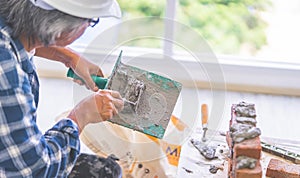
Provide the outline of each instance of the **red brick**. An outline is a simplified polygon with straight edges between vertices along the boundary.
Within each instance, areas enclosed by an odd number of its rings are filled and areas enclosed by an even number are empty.
[[[254,137],[256,138],[246,140],[242,142],[239,143],[235,143],[233,147],[233,157],[241,156],[245,156],[253,158],[260,159],[261,155],[262,147],[261,148],[260,138],[258,137]]]
[[[228,130],[226,133],[226,141],[230,150],[231,149],[233,148],[233,143],[232,139],[230,135],[230,133]]]
[[[300,178],[300,165],[296,165],[291,163],[284,162],[276,159],[271,159],[268,165],[267,172],[266,171],[266,176],[274,178]]]
[[[241,169],[235,169],[236,164],[234,160],[233,162],[233,166],[234,178],[261,178],[262,176],[262,168],[259,160],[258,160],[255,168],[253,169],[245,169],[247,168]]]
[[[227,160],[228,164],[228,176],[232,175],[232,159],[228,158]]]

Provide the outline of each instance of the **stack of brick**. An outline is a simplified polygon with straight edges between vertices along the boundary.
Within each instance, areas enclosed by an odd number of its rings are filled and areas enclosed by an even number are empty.
[[[230,128],[227,133],[226,138],[230,151],[230,155],[228,161],[228,177],[233,178],[262,178],[262,168],[260,162],[261,152],[262,148],[260,142],[260,129],[256,127],[256,116],[255,105],[242,102],[241,103],[232,105],[231,112],[231,118],[229,126]]]

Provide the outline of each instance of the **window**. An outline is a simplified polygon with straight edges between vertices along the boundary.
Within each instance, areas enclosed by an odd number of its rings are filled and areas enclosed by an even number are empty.
[[[300,63],[300,52],[297,43],[300,39],[300,34],[298,33],[300,29],[300,23],[298,23],[300,16],[300,5],[299,1],[293,0],[288,2],[284,2],[279,0],[254,0],[250,1],[242,0],[227,1],[223,0],[210,1],[204,0],[193,1],[187,0],[179,0],[179,7],[177,13],[177,19],[181,22],[185,23],[198,32],[209,42],[215,53],[220,54],[226,54],[244,57],[254,57],[263,60]]]
[[[244,58],[254,57],[258,59],[274,61],[291,62],[300,62],[300,50],[297,49],[297,43],[300,39],[299,29],[300,27],[299,19],[300,15],[300,4],[297,0],[293,0],[288,2],[283,2],[279,0],[253,0],[249,1],[245,0],[236,0],[232,1],[222,0],[215,0],[211,1],[205,0],[168,0],[162,1],[148,0],[133,1],[123,0],[119,0],[123,13],[123,21],[130,20],[136,18],[147,17],[152,16],[156,17],[173,19],[191,28],[201,35],[205,39],[216,54],[223,55],[232,55]],[[157,48],[162,48],[162,44],[140,39],[128,44],[128,46],[150,47]],[[154,27],[147,30],[151,31],[155,30],[155,20],[151,18],[150,26]],[[138,30],[138,27],[131,30]],[[175,47],[175,51],[180,49]]]
[[[167,0],[163,1],[149,0],[118,0],[123,12],[123,20],[102,19],[96,29],[90,29],[84,36],[71,46],[80,49],[86,44],[90,44],[89,48],[95,48],[94,53],[100,53],[105,54],[113,49],[121,47],[126,50],[123,56],[136,56],[147,52],[162,54],[181,61],[191,61],[194,56],[189,53],[189,47],[199,45],[199,40],[195,39],[183,30],[177,35],[177,24],[181,24],[196,33],[203,38],[205,43],[209,44],[212,53],[216,54],[218,62],[222,70],[227,89],[232,90],[285,94],[300,95],[300,81],[296,76],[300,76],[300,52],[296,43],[300,40],[300,23],[298,23],[300,15],[300,3],[296,0],[285,2],[278,0],[236,0],[232,1],[222,0]],[[199,83],[203,86],[209,87],[209,79],[198,73],[199,68],[191,63],[185,64],[191,73],[196,74],[192,82]],[[148,66],[161,66],[160,72],[166,70],[165,66],[151,59]],[[184,78],[177,73],[174,78],[191,82],[191,78]],[[200,47],[196,46],[204,56],[207,50],[203,50],[200,43]],[[91,40],[88,35],[95,37],[95,33],[100,34],[99,38]],[[176,41],[188,43],[188,48]],[[140,61],[135,64],[146,65],[144,61]],[[137,19],[144,19],[136,24]],[[135,34],[139,38],[134,38]]]

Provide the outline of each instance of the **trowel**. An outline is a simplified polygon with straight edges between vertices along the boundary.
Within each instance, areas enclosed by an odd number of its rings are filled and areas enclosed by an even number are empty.
[[[206,142],[207,141],[206,134],[206,133],[208,129],[208,108],[207,104],[202,104],[201,107],[201,113],[202,129],[203,129],[202,142]]]
[[[124,99],[124,109],[111,119],[109,120],[110,122],[124,126],[158,138],[163,138],[166,129],[171,117],[174,108],[180,93],[182,86],[183,85],[178,82],[157,74],[132,66],[121,63],[122,54],[122,50],[113,68],[112,74],[108,78],[104,78],[97,76],[92,76],[92,78],[96,84],[100,89],[106,89],[118,91]],[[66,76],[76,79],[83,80],[75,74],[70,68]]]

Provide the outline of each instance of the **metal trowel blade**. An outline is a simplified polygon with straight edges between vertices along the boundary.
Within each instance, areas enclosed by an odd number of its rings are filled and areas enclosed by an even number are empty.
[[[182,86],[180,83],[170,79],[136,67],[124,64],[121,61],[121,52],[108,82],[107,89],[119,91],[119,92],[125,101],[123,110],[116,116],[109,121],[138,131],[161,139],[163,137],[171,117],[174,108],[180,93]]]

